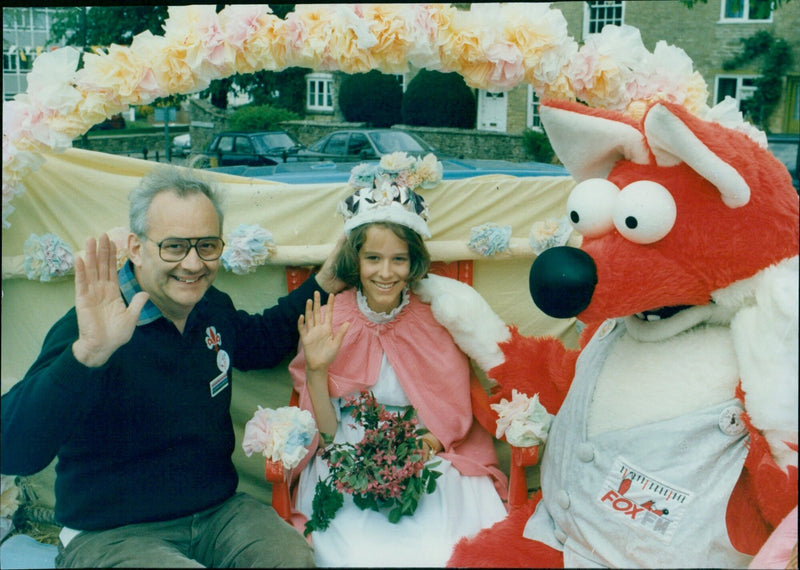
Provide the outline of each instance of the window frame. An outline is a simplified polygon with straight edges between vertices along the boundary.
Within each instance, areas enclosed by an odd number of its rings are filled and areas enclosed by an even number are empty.
[[[736,84],[735,99],[740,103],[744,100],[748,99],[753,96],[757,88],[755,85],[743,85],[744,81],[751,80],[756,81],[760,76],[752,74],[717,74],[714,79],[714,100],[715,104],[721,102],[720,93],[720,80],[731,79],[736,79]]]
[[[584,38],[593,33],[597,33],[601,32],[603,27],[610,24],[617,25],[622,25],[625,21],[625,0],[586,0],[584,4],[583,33]],[[613,8],[620,8],[620,13],[619,18],[614,18],[613,21],[604,21],[599,29],[594,32],[590,31],[593,23],[600,23],[600,19],[593,19],[593,4],[596,5],[603,1],[604,7]]]
[[[306,110],[313,112],[334,112],[333,89],[333,74],[324,72],[317,72],[306,75]],[[322,98],[323,104],[319,104],[320,95]]]
[[[526,126],[529,129],[543,132],[543,127],[541,123],[540,106],[541,101],[534,89],[531,85],[527,85]]]
[[[768,18],[762,19],[750,19],[750,4],[755,0],[720,0],[720,17],[719,22],[726,24],[770,23],[772,23],[773,19],[774,6],[773,2],[769,2],[770,8]],[[742,13],[741,17],[732,17],[726,15],[726,9],[730,2],[741,2],[742,6]]]

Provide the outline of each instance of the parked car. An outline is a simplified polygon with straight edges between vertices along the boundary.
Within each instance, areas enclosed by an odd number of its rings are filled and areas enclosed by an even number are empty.
[[[284,162],[305,147],[290,134],[284,131],[271,131],[269,132],[223,132],[216,135],[206,148],[202,156],[195,158],[192,162],[192,166],[255,166],[272,165]]]
[[[94,125],[89,129],[90,131],[107,130],[116,130],[125,129],[126,125],[126,121],[120,112],[110,117],[99,123]]]
[[[436,148],[415,134],[397,129],[354,129],[336,131],[325,135],[305,149],[297,153],[297,159],[302,160],[360,161],[364,160],[377,159],[386,154],[401,151],[417,156],[433,153],[440,157],[444,157]]]
[[[791,175],[793,184],[796,190],[800,193],[800,188],[798,180],[798,158],[800,151],[800,135],[796,134],[771,134],[767,136],[769,150],[784,164]]]
[[[191,154],[191,138],[189,133],[185,133],[177,135],[172,139],[171,152],[172,157],[180,157],[184,158]]]

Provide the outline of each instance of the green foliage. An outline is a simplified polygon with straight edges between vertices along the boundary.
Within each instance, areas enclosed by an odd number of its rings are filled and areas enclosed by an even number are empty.
[[[762,30],[746,38],[741,38],[742,50],[738,55],[723,63],[723,69],[728,71],[733,70],[759,58],[761,62],[760,75],[755,81],[756,90],[751,98],[742,100],[740,106],[742,112],[751,122],[765,130],[770,117],[777,107],[783,90],[783,80],[793,63],[791,48],[786,40],[774,37],[769,31]]]
[[[167,5],[130,6],[122,5],[105,5],[103,6],[82,6],[54,12],[54,18],[50,28],[50,43],[57,43],[63,40],[68,45],[84,47],[97,46],[105,47],[111,44],[130,45],[135,35],[148,30],[155,35],[162,35],[163,25],[167,17]]]
[[[279,130],[281,122],[299,119],[297,114],[289,110],[275,107],[268,105],[248,105],[238,109],[231,114],[228,122],[231,130],[242,131],[260,131]]]
[[[526,150],[526,154],[536,161],[550,164],[554,162],[555,157],[555,153],[546,134],[540,131],[529,129],[525,129],[522,134],[523,144]]]
[[[342,81],[338,93],[338,103],[346,121],[355,122],[365,122],[374,127],[385,128],[401,122],[401,103],[403,96],[402,89],[396,78],[392,75],[383,74],[375,69],[367,73],[354,74],[345,76]]]
[[[458,73],[444,73],[422,69],[410,82],[403,97],[401,110],[403,123],[412,126],[448,127],[474,129],[477,105],[475,95]]]
[[[303,116],[305,109],[305,93],[306,87],[305,76],[310,70],[302,68],[291,68],[279,72],[261,71],[250,74],[239,74],[223,79],[213,80],[208,88],[200,93],[200,98],[209,99],[212,104],[221,109],[227,109],[227,94],[231,89],[250,96],[254,105],[269,105],[286,109]]]

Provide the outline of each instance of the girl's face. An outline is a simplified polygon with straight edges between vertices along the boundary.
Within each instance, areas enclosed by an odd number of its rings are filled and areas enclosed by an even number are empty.
[[[388,313],[399,305],[401,293],[406,285],[410,270],[410,259],[407,243],[400,238],[390,229],[382,226],[372,226],[367,229],[364,243],[359,252],[360,281],[362,291],[366,298],[371,310],[381,313]]]

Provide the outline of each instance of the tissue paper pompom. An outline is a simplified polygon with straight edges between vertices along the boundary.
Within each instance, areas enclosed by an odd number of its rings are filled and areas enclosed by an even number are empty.
[[[532,225],[529,237],[529,242],[532,249],[537,255],[550,248],[565,245],[572,235],[573,229],[566,216],[560,218],[537,222]]]
[[[54,234],[48,233],[40,236],[33,234],[26,240],[23,246],[24,256],[24,268],[27,278],[33,280],[37,279],[43,282],[49,281],[53,278],[64,276],[72,270],[74,263],[74,255],[70,246]]]
[[[311,443],[316,432],[316,427],[313,417],[310,412],[293,406],[288,406],[275,409],[258,407],[253,418],[247,422],[242,444],[244,452],[248,457],[256,452],[273,461],[281,461],[285,469],[290,470],[297,466],[307,453],[307,448]]]
[[[238,275],[254,272],[259,265],[264,265],[270,256],[274,254],[276,246],[271,232],[256,225],[241,224],[229,234],[225,250],[221,257],[224,268]]]
[[[512,231],[511,225],[502,226],[492,223],[488,223],[472,228],[470,232],[470,239],[467,245],[471,250],[487,257],[499,252],[505,251],[508,247]]]

